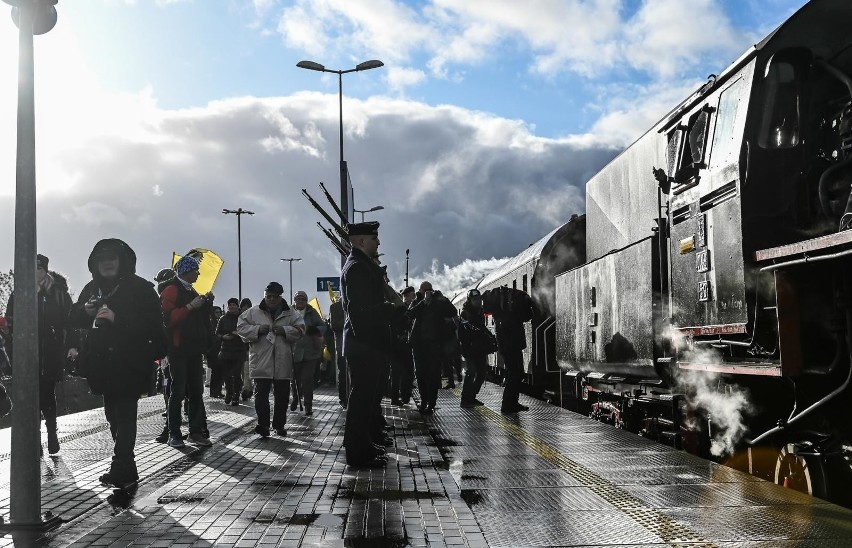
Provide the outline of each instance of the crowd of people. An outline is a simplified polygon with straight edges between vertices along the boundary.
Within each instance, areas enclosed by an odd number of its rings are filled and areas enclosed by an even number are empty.
[[[378,222],[348,224],[351,251],[341,272],[341,298],[332,303],[327,319],[308,303],[308,294],[299,290],[288,304],[281,283],[269,281],[259,304],[229,297],[225,309],[215,306],[213,293],[199,294],[193,285],[199,277],[200,261],[190,254],[179,259],[173,268],[162,269],[151,282],[136,274],[136,254],[125,241],[109,238],[96,243],[87,259],[91,278],[73,303],[65,277],[50,269],[47,256],[37,255],[39,350],[39,400],[51,456],[61,451],[57,429],[56,385],[67,370],[87,379],[91,393],[103,396],[104,410],[115,445],[110,470],[99,479],[105,484],[126,489],[138,480],[134,451],[139,397],[162,392],[166,409],[163,430],[156,440],[174,447],[211,446],[203,390],[209,385],[209,395],[233,407],[252,398],[257,418],[256,432],[260,437],[286,436],[287,412],[299,410],[309,417],[313,414],[313,388],[323,380],[338,386],[339,403],[346,413],[344,448],[350,466],[384,466],[386,447],[392,444],[381,403],[386,396],[395,407],[415,404],[422,415],[434,414],[439,390],[462,382],[461,407],[483,405],[476,397],[486,378],[489,354],[499,351],[508,370],[501,411],[509,414],[527,409],[518,402],[522,368],[524,314],[510,313],[521,302],[502,288],[490,296],[470,289],[460,314],[450,300],[428,282],[396,292],[378,260]],[[0,323],[0,374],[13,374],[8,356],[14,324],[13,292]],[[486,324],[486,314],[494,314],[496,338]]]

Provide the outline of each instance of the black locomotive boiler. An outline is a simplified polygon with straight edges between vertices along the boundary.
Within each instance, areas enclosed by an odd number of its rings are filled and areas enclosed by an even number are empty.
[[[698,454],[713,456],[768,479],[827,499],[849,504],[852,451],[852,339],[852,229],[852,112],[852,4],[846,0],[812,0],[718,76],[714,76],[588,181],[585,214],[566,223],[476,284],[480,290],[507,284],[531,293],[537,312],[529,327],[525,383],[529,393]],[[495,359],[492,372],[500,374],[501,364]]]

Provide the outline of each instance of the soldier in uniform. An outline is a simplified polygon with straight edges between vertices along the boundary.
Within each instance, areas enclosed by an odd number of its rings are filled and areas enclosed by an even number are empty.
[[[381,466],[385,464],[384,450],[370,434],[374,403],[380,374],[389,358],[392,346],[390,324],[398,312],[394,305],[386,300],[384,274],[381,268],[374,260],[379,245],[378,222],[366,222],[348,225],[349,238],[352,248],[343,268],[341,278],[342,300],[345,317],[343,339],[343,351],[350,375],[350,390],[346,416],[344,442],[347,464],[354,466]]]

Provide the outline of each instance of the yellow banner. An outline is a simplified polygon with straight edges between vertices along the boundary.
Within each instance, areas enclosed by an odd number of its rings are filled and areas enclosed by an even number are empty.
[[[331,282],[327,282],[327,288],[329,293],[329,297],[332,304],[336,302],[338,298],[336,293],[333,291]]]
[[[193,257],[199,262],[199,276],[195,283],[193,283],[193,287],[200,295],[212,291],[218,276],[223,266],[224,262],[215,252],[205,249],[195,248],[187,252],[186,255]],[[183,257],[173,252],[172,267]]]
[[[320,304],[317,298],[316,297],[312,299],[311,299],[308,304],[318,312],[321,318],[325,318],[321,309]]]

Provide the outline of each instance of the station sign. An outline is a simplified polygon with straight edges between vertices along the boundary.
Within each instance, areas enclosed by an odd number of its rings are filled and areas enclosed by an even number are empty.
[[[317,277],[317,291],[320,292],[324,291],[328,291],[328,284],[331,283],[331,289],[334,291],[340,291],[340,276],[336,277]]]

